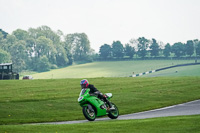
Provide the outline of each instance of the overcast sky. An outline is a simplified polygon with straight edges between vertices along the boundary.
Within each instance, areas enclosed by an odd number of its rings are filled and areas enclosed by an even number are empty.
[[[92,48],[98,52],[100,46],[106,43],[111,45],[113,41],[119,40],[124,44],[129,43],[130,39],[134,38],[136,39],[143,36],[148,39],[154,38],[159,41],[172,44],[176,42],[185,42],[191,39],[200,39],[200,0],[0,0],[0,28],[9,33],[19,28],[27,31],[30,27],[35,28],[44,25],[48,25],[53,31],[61,30],[65,35],[71,33],[81,33],[83,32],[87,34]]]

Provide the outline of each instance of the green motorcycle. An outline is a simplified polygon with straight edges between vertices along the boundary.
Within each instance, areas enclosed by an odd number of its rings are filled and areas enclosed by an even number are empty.
[[[82,89],[79,96],[78,101],[80,105],[82,108],[83,113],[86,119],[88,119],[90,121],[94,121],[96,118],[97,117],[108,115],[111,119],[115,119],[119,116],[119,112],[117,106],[113,103],[111,103],[114,108],[113,110],[109,110],[109,107],[107,103],[100,99],[95,96],[89,94],[90,89],[89,88],[87,89]],[[112,98],[112,93],[106,93],[105,95],[109,101],[110,98]]]

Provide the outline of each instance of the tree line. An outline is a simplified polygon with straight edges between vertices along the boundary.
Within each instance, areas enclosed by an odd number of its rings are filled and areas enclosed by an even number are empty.
[[[90,46],[90,42],[87,35],[84,33],[74,33],[65,35],[61,30],[53,31],[50,27],[46,26],[41,26],[37,28],[30,28],[26,31],[27,30],[18,29],[9,34],[1,29],[0,30],[0,63],[12,62],[15,71],[20,72],[23,70],[28,70],[41,72],[56,68],[65,67],[69,65],[72,65],[74,61],[79,61],[90,62],[94,60],[120,59],[129,58],[131,59],[136,58],[143,59],[147,57],[181,57],[185,57],[200,56],[200,41],[197,39],[193,40],[189,40],[185,43],[180,42],[170,45],[169,43],[165,44],[154,39],[147,39],[144,37],[140,37],[137,39],[131,39],[128,43],[124,45],[119,41],[115,41],[111,44],[105,44],[100,46],[98,55]]]
[[[88,37],[85,33],[76,33],[64,35],[62,31],[59,30],[55,32],[50,27],[46,26],[42,26],[37,28],[30,28],[26,31],[21,29],[18,29],[9,34],[1,29],[0,30],[0,63],[12,62],[15,71],[20,72],[23,70],[28,70],[41,72],[46,71],[60,67],[64,67],[71,64],[75,61],[83,60],[88,61],[92,60],[91,57],[94,52],[94,50],[90,48],[90,43]]]
[[[189,57],[196,56],[200,56],[200,42],[198,39],[192,40],[188,40],[186,43],[178,42],[171,45],[168,43],[166,45],[161,42],[158,42],[156,39],[152,38],[151,40],[147,39],[144,37],[140,37],[137,39],[131,39],[129,43],[125,44],[125,46],[119,41],[113,41],[113,42],[110,46],[109,44],[105,44],[100,47],[99,54],[100,58],[104,59],[115,58],[124,58],[125,56],[129,58],[133,58],[135,56],[136,58],[140,58],[142,59],[146,57],[179,57],[177,58],[185,56],[184,57],[188,56]]]

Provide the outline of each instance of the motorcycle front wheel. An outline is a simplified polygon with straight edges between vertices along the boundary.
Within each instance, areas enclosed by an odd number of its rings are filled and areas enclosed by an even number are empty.
[[[113,110],[109,111],[108,117],[112,119],[114,119],[118,118],[119,114],[119,112],[117,106],[113,103],[110,104],[113,106],[114,106],[115,110]]]
[[[82,112],[83,110],[83,113],[86,119],[90,121],[94,121],[96,119],[96,115],[94,109],[93,110],[93,111],[88,108],[88,106],[84,106]]]

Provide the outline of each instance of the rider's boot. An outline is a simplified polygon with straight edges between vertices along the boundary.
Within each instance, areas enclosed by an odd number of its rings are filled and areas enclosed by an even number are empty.
[[[114,106],[107,100],[107,104],[109,105],[108,110],[109,111],[115,110]]]

